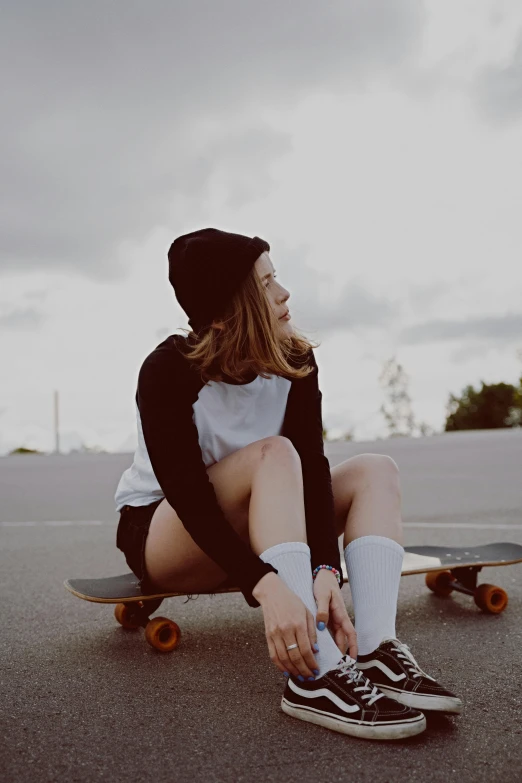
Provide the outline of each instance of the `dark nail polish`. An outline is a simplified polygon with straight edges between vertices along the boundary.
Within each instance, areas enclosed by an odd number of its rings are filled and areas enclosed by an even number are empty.
[[[298,677],[298,679],[302,682],[304,682],[304,678],[303,676],[299,674]]]
[[[289,673],[285,671],[284,673],[283,671],[283,675],[286,677],[289,677]]]
[[[309,676],[308,681],[315,681],[315,677],[310,677]]]
[[[319,670],[317,669],[313,669],[313,671],[316,676],[319,675]]]
[[[320,621],[317,625],[318,629],[322,631],[323,630],[326,628],[325,623],[322,621]]]
[[[315,652],[319,652],[319,647],[317,643],[314,643],[313,646],[313,648]]]

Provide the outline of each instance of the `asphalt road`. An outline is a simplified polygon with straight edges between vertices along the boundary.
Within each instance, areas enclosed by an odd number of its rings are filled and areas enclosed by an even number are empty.
[[[511,601],[500,616],[483,615],[464,594],[438,599],[424,587],[424,576],[410,576],[401,581],[397,626],[398,636],[411,647],[421,666],[463,698],[466,707],[460,717],[428,716],[428,731],[408,740],[387,743],[354,739],[290,718],[278,708],[284,680],[269,660],[260,609],[250,609],[240,594],[167,599],[158,611],[181,625],[182,643],[172,654],[160,654],[147,645],[141,632],[125,632],[113,619],[113,607],[79,601],[62,587],[65,577],[104,576],[129,570],[115,543],[116,519],[112,497],[122,471],[130,464],[133,455],[80,455],[65,457],[13,457],[0,459],[0,691],[0,779],[16,783],[122,781],[233,783],[345,781],[381,783],[458,780],[508,783],[522,779],[522,565],[485,570],[482,580],[507,588]],[[332,466],[360,452],[391,454],[401,470],[406,544],[470,545],[502,540],[522,543],[522,430],[449,434],[420,439],[325,445]],[[351,612],[349,586],[343,590]]]

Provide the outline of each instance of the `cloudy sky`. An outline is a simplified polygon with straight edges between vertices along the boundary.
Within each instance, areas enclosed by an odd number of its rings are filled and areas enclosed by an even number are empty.
[[[168,283],[166,253],[175,236],[209,226],[266,238],[279,279],[292,294],[289,302],[295,326],[316,340],[325,425],[333,436],[351,429],[358,441],[388,434],[379,409],[386,396],[379,379],[385,362],[394,355],[407,373],[415,418],[440,432],[449,395],[481,381],[517,383],[522,370],[522,220],[522,6],[517,0],[263,0],[111,1],[2,0],[2,62],[0,313],[0,455],[20,445],[47,450],[53,449],[53,391],[59,389],[63,451],[82,445],[120,451],[134,448],[134,395],[138,370],[145,356],[167,335],[189,325]]]

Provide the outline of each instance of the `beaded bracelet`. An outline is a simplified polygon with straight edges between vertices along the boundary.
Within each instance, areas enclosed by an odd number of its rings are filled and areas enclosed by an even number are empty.
[[[336,575],[337,580],[340,587],[341,581],[341,576],[339,571],[335,568],[329,565],[323,564],[318,566],[314,570],[312,575],[314,580],[321,569],[326,569],[331,571]]]

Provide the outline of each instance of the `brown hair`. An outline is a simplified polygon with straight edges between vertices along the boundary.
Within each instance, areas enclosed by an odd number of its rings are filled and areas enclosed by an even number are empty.
[[[184,329],[189,334],[184,352],[186,357],[198,369],[205,384],[209,381],[223,381],[223,375],[240,383],[244,381],[244,377],[253,371],[265,378],[274,375],[284,376],[290,380],[307,377],[313,370],[312,366],[306,364],[311,349],[318,347],[319,343],[313,343],[294,329],[293,335],[278,335],[280,326],[266,295],[264,287],[255,268],[253,266],[243,284],[232,300],[224,317],[199,333]]]

